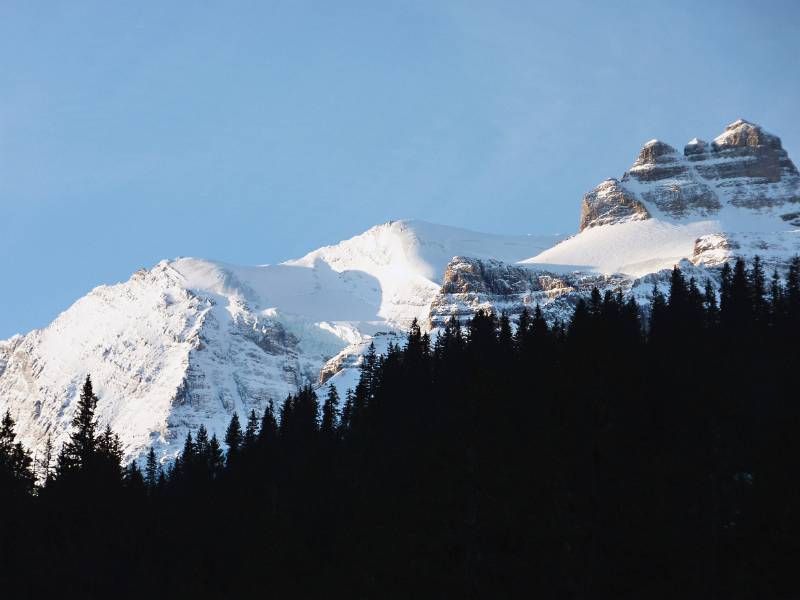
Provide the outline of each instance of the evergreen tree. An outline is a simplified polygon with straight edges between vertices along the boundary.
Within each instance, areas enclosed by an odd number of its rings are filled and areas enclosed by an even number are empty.
[[[784,313],[783,296],[783,288],[780,275],[776,268],[772,275],[770,285],[770,309],[774,324],[778,324],[782,321]]]
[[[498,341],[500,350],[505,356],[510,355],[513,350],[513,346],[514,338],[508,313],[502,312],[499,320]]]
[[[667,312],[667,302],[657,285],[654,285],[650,307],[649,337],[652,341],[658,342],[669,335],[669,324]]]
[[[122,480],[123,471],[122,462],[123,454],[120,440],[117,434],[112,431],[110,425],[107,425],[104,431],[97,439],[97,465],[102,476],[107,478],[109,484],[117,483]]]
[[[202,423],[197,430],[194,445],[194,451],[197,457],[200,462],[207,461],[209,454],[209,440],[207,428]]]
[[[225,458],[220,444],[215,433],[213,434],[209,441],[207,446],[206,465],[207,473],[212,479],[216,479],[223,471],[225,464]]]
[[[32,459],[29,452],[19,442],[15,442],[16,435],[15,430],[16,423],[7,409],[0,424],[0,500],[4,497],[19,497],[28,495],[32,492],[35,479],[32,469]]]
[[[258,441],[261,446],[277,437],[278,427],[274,409],[274,404],[272,400],[269,400],[261,420],[261,423],[258,435]]]
[[[151,446],[147,454],[144,479],[145,485],[151,493],[157,487],[159,478],[161,474],[158,461],[157,460],[155,452],[152,446]]]
[[[240,424],[238,414],[234,411],[226,431],[224,439],[225,442],[228,446],[228,463],[235,462],[240,448],[244,438]]]
[[[250,414],[249,414],[242,445],[243,450],[248,452],[254,450],[257,443],[259,427],[259,420],[256,414],[255,410],[251,410]]]
[[[135,461],[132,461],[124,471],[123,480],[124,487],[135,496],[140,496],[145,493],[146,487],[145,480],[140,469]]]
[[[333,438],[338,427],[339,409],[339,396],[335,385],[330,385],[327,395],[323,404],[322,413],[322,417],[320,427],[321,432],[328,438]]]
[[[37,467],[40,469],[40,478],[43,486],[47,487],[50,483],[53,476],[53,463],[55,455],[54,446],[52,442],[52,437],[50,433],[48,433],[43,450],[41,459],[39,459]]]
[[[755,255],[749,274],[749,289],[751,296],[750,302],[752,304],[754,316],[756,320],[762,320],[766,318],[767,305],[766,302],[765,276],[760,257]]]
[[[340,428],[345,432],[350,429],[351,425],[354,401],[354,393],[352,389],[347,389],[346,394],[345,401],[343,406],[340,423]]]
[[[70,472],[78,471],[90,468],[97,453],[97,443],[95,411],[98,398],[94,394],[91,379],[87,374],[77,405],[75,414],[71,422],[73,429],[68,442],[64,444],[58,458],[57,471],[60,477]]]
[[[540,305],[536,304],[534,311],[534,315],[530,327],[532,336],[541,343],[544,340],[550,335],[550,329],[543,315]]]
[[[528,337],[531,319],[527,307],[523,307],[522,311],[518,319],[517,328],[514,339],[517,351],[522,354],[525,355],[528,343]]]

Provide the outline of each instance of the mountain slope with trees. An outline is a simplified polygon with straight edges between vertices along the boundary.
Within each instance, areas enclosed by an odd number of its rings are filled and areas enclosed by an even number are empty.
[[[178,460],[162,469],[151,452],[144,464],[124,467],[113,431],[98,432],[91,380],[86,380],[70,437],[54,461],[35,465],[42,485],[32,488],[33,458],[14,442],[13,421],[7,414],[0,436],[0,475],[3,479],[1,586],[35,597],[78,590],[88,597],[158,595],[237,597],[289,594],[294,597],[529,596],[560,598],[614,597],[785,598],[797,590],[794,568],[800,555],[800,483],[800,413],[794,373],[800,329],[800,260],[794,259],[785,280],[766,274],[759,260],[723,268],[721,294],[673,269],[668,295],[655,290],[646,318],[633,300],[596,290],[577,306],[571,322],[549,325],[539,310],[523,313],[516,328],[506,316],[479,312],[465,324],[451,320],[434,341],[413,323],[404,347],[390,346],[386,354],[367,353],[357,386],[340,399],[332,386],[322,398],[308,385],[242,424],[235,416],[222,443],[202,426],[186,438]]]

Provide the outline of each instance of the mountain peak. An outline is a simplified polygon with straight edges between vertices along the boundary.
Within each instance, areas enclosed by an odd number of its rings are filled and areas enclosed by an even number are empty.
[[[583,197],[579,227],[580,232],[587,228],[601,225],[619,223],[634,220],[641,220],[650,218],[648,211],[617,179],[610,178],[601,183]]]
[[[677,152],[673,147],[666,143],[656,139],[652,139],[645,144],[641,150],[632,168],[634,169],[664,163],[669,163],[674,162]]]
[[[740,148],[765,146],[780,150],[781,144],[780,138],[765,131],[758,125],[741,118],[740,118],[729,124],[725,129],[724,132],[715,138],[712,145],[715,150],[722,150],[730,148]]]
[[[599,225],[623,223],[634,217],[639,220],[651,217],[685,222],[690,219],[732,216],[728,208],[750,209],[735,218],[753,222],[763,218],[775,220],[777,230],[800,221],[800,175],[781,144],[780,138],[767,132],[758,125],[741,118],[729,124],[721,135],[717,136],[710,145],[698,138],[691,139],[681,154],[668,144],[657,139],[649,140],[640,151],[633,165],[618,182],[612,184],[606,180],[585,196],[581,215],[580,230]]]
[[[694,136],[685,146],[684,149],[684,155],[688,157],[700,155],[704,154],[707,150],[708,145],[707,142]]]

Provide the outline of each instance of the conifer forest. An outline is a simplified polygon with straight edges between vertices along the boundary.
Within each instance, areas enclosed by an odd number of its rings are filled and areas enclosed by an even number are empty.
[[[717,282],[694,281],[675,268],[667,291],[655,290],[649,307],[612,291],[579,301],[569,322],[548,323],[536,307],[514,316],[480,311],[467,321],[453,318],[433,337],[413,325],[404,344],[365,356],[358,385],[340,397],[334,386],[304,387],[240,421],[235,414],[221,440],[202,427],[186,437],[177,459],[160,462],[154,453],[125,465],[116,432],[98,424],[91,378],[86,379],[67,444],[35,453],[16,442],[14,418],[7,412],[0,425],[0,598],[74,597],[325,598],[788,598],[796,588],[800,549],[800,410],[797,341],[800,337],[800,260],[795,259],[785,277],[767,273],[758,259],[724,266]]]

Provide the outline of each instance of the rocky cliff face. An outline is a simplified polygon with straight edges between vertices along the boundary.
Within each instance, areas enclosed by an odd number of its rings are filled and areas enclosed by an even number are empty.
[[[578,272],[558,273],[526,266],[511,265],[495,260],[483,260],[466,257],[454,257],[447,267],[441,289],[432,302],[428,322],[432,329],[443,326],[448,319],[454,316],[463,321],[482,309],[497,313],[506,312],[512,319],[521,313],[524,307],[532,311],[538,304],[549,320],[567,320],[579,298],[587,296],[594,286],[604,290],[629,292],[635,280],[623,275],[608,275]]]
[[[581,231],[588,227],[637,220],[642,220],[650,218],[650,214],[642,203],[636,198],[634,194],[621,185],[619,181],[613,178],[606,180],[584,196],[581,211],[579,227]]]
[[[768,133],[759,126],[740,119],[730,124],[711,144],[696,138],[690,141],[681,153],[662,141],[652,140],[643,147],[631,168],[622,176],[621,181],[606,180],[584,197],[580,229],[657,215],[679,221],[715,217],[726,207],[742,208],[761,214],[773,214],[794,225],[800,224],[800,175],[776,136]]]

